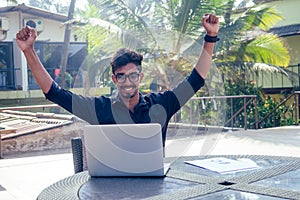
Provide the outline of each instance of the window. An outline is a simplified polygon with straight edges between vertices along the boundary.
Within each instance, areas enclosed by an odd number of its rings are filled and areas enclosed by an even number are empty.
[[[60,69],[60,65],[62,57],[63,43],[54,43],[40,42],[36,42],[35,45],[35,49],[41,61],[45,68],[52,77],[54,79],[56,79],[55,70]],[[80,67],[86,57],[87,53],[87,44],[85,43],[70,43],[68,54],[67,68],[66,69],[69,74],[74,78],[75,78]],[[28,69],[28,79],[29,89],[38,89],[39,87],[35,81],[33,77],[30,69]]]
[[[16,68],[15,70],[13,59],[13,43],[11,42],[0,42],[0,90],[6,90],[17,89],[21,86],[17,86],[15,82],[15,75],[17,71],[20,71],[20,68]]]

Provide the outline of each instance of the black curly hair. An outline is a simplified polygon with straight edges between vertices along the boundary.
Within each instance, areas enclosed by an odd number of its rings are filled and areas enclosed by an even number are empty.
[[[140,73],[142,69],[142,65],[143,55],[135,51],[125,48],[121,48],[115,53],[111,60],[110,64],[112,68],[112,73],[115,74],[115,70],[124,66],[128,64],[129,63],[134,63],[138,68]]]

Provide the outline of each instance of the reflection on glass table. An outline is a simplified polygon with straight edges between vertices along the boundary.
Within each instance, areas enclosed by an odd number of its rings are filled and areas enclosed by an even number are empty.
[[[284,189],[298,191],[300,192],[300,169],[293,171],[273,177],[266,179],[254,183],[252,183],[256,185],[267,186]]]
[[[222,191],[211,194],[206,195],[199,197],[193,199],[198,200],[205,200],[209,199],[218,200],[278,200],[283,198],[280,198],[263,195],[250,193],[248,192],[243,192],[231,190],[224,190],[226,191]]]

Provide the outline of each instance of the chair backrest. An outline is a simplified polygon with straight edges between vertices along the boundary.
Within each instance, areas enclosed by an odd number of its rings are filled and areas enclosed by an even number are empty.
[[[73,157],[74,171],[75,173],[82,172],[83,170],[83,152],[82,141],[81,137],[71,138],[71,145]]]

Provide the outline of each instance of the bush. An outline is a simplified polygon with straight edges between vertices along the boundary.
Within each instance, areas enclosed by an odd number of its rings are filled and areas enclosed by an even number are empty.
[[[277,103],[271,96],[264,97],[264,95],[261,88],[256,87],[254,80],[247,82],[243,83],[243,82],[236,83],[232,80],[229,80],[225,85],[226,96],[241,95],[257,95],[258,120],[261,120],[271,112],[272,112],[267,118],[260,123],[258,128],[263,128],[276,127],[286,125],[290,125],[294,123],[293,120],[292,108],[283,104],[277,108],[274,112],[271,111],[279,105],[278,101]],[[239,109],[243,107],[244,102],[243,98],[233,99],[233,105],[231,109],[231,105],[230,98],[227,103],[226,122],[231,116],[231,112],[236,113]],[[249,104],[246,109],[247,117],[247,128],[255,128],[255,108],[254,103]],[[233,127],[243,128],[245,126],[244,121],[244,113],[243,111],[233,120]]]

